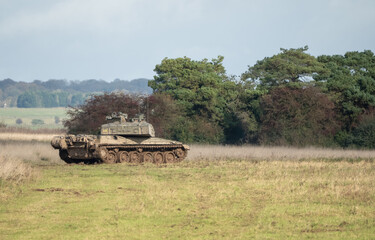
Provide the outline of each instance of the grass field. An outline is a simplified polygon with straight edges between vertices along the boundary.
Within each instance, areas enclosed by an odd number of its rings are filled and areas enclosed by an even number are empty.
[[[188,159],[178,164],[158,165],[149,164],[141,165],[116,164],[112,165],[67,165],[58,159],[57,152],[43,142],[25,143],[0,141],[0,157],[5,156],[0,163],[0,167],[9,166],[10,160],[17,166],[22,162],[27,165],[22,168],[30,174],[21,174],[17,181],[5,180],[5,173],[0,172],[0,239],[253,239],[375,239],[375,174],[374,151],[341,152],[318,149],[300,149],[247,147],[193,146]]]
[[[31,128],[35,129],[36,128],[62,128],[62,123],[56,124],[55,121],[55,116],[59,117],[60,120],[63,120],[66,116],[66,108],[0,108],[0,121],[10,126],[14,126]],[[43,120],[45,124],[41,125],[32,125],[31,123],[33,119],[38,119]],[[16,124],[17,119],[22,119],[22,124]]]

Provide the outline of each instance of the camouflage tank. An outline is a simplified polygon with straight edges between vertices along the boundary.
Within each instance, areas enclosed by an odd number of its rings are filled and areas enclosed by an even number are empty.
[[[52,147],[59,150],[59,155],[61,159],[67,163],[77,163],[81,162],[88,163],[115,163],[120,162],[139,163],[143,162],[162,163],[166,163],[181,162],[186,156],[190,147],[179,142],[155,137],[155,133],[152,125],[146,122],[142,113],[129,121],[127,114],[119,113],[115,113],[106,117],[107,123],[101,126],[100,135],[75,135],[55,136],[51,141]]]

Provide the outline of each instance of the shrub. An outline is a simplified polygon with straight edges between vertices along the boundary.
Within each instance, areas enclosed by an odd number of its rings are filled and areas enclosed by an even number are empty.
[[[0,179],[3,180],[14,182],[18,183],[19,182],[30,179],[33,177],[33,169],[30,165],[26,164],[20,160],[16,159],[12,159],[2,156],[0,156]]]
[[[355,146],[362,148],[370,148],[374,149],[375,147],[375,117],[371,117],[371,118],[366,119],[360,123],[358,127],[357,127],[353,130],[352,139]]]
[[[191,118],[183,117],[179,117],[175,124],[171,126],[169,130],[171,135],[170,134],[170,138],[179,140],[180,141],[188,143],[220,143],[224,141],[224,133],[222,128],[218,125],[214,123],[210,122],[205,119],[201,117],[195,117]]]
[[[55,124],[59,124],[60,122],[60,118],[57,116],[55,116],[54,119]]]
[[[68,119],[63,122],[64,126],[67,128],[69,133],[76,134],[80,133],[91,134],[98,134],[100,126],[105,123],[106,116],[114,112],[122,112],[128,114],[129,118],[140,112],[140,108],[141,98],[136,96],[132,95],[125,94],[120,92],[121,93],[107,93],[100,95],[93,96],[89,99],[83,104],[76,107],[73,107],[67,110]]]
[[[31,124],[34,125],[43,125],[44,123],[44,121],[40,119],[32,119],[32,120]]]

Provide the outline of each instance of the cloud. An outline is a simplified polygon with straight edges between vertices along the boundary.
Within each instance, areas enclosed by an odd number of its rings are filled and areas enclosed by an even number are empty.
[[[69,0],[56,3],[47,9],[33,10],[24,9],[20,11],[15,15],[3,20],[0,25],[0,34],[7,36],[40,33],[51,31],[70,31],[74,30],[87,31],[103,31],[107,29],[114,17],[118,16],[120,13],[125,21],[125,23],[132,5],[135,2],[130,0],[125,1],[115,0],[102,1],[96,0],[85,0],[79,1]]]
[[[224,55],[228,73],[240,74],[246,67],[265,57],[278,53],[280,48],[297,48],[309,44],[311,54],[341,54],[353,50],[374,49],[375,35],[371,30],[375,22],[375,0],[321,0],[311,1],[289,0],[285,1],[271,0],[108,0],[20,0],[14,1],[0,0],[0,51],[3,56],[0,60],[0,77],[10,77],[18,79],[46,79],[57,76],[73,79],[97,78],[110,79],[123,76],[128,78],[152,76],[152,68],[165,57],[169,58],[187,56],[194,59],[211,58]]]
[[[0,22],[0,36],[14,36],[39,34],[43,33],[64,31],[69,34],[71,32],[86,32],[100,34],[109,34],[118,31],[132,31],[152,26],[156,23],[163,24],[171,25],[176,24],[180,21],[186,21],[194,18],[199,11],[200,1],[194,0],[184,0],[180,1],[168,0],[161,0],[157,1],[147,0],[108,0],[104,1],[100,0],[67,0],[60,1],[48,7],[32,8],[23,9],[21,5],[19,11],[14,15],[9,16]]]

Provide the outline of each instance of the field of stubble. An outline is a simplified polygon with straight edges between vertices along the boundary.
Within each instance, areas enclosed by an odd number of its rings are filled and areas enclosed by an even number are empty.
[[[212,146],[192,145],[187,159],[181,163],[156,165],[151,164],[137,165],[125,164],[103,165],[68,165],[59,160],[57,151],[52,149],[47,142],[25,142],[2,140],[0,144],[0,233],[1,239],[146,239],[286,239],[375,239],[375,151],[336,150],[311,148],[299,149],[278,147],[230,146]]]

